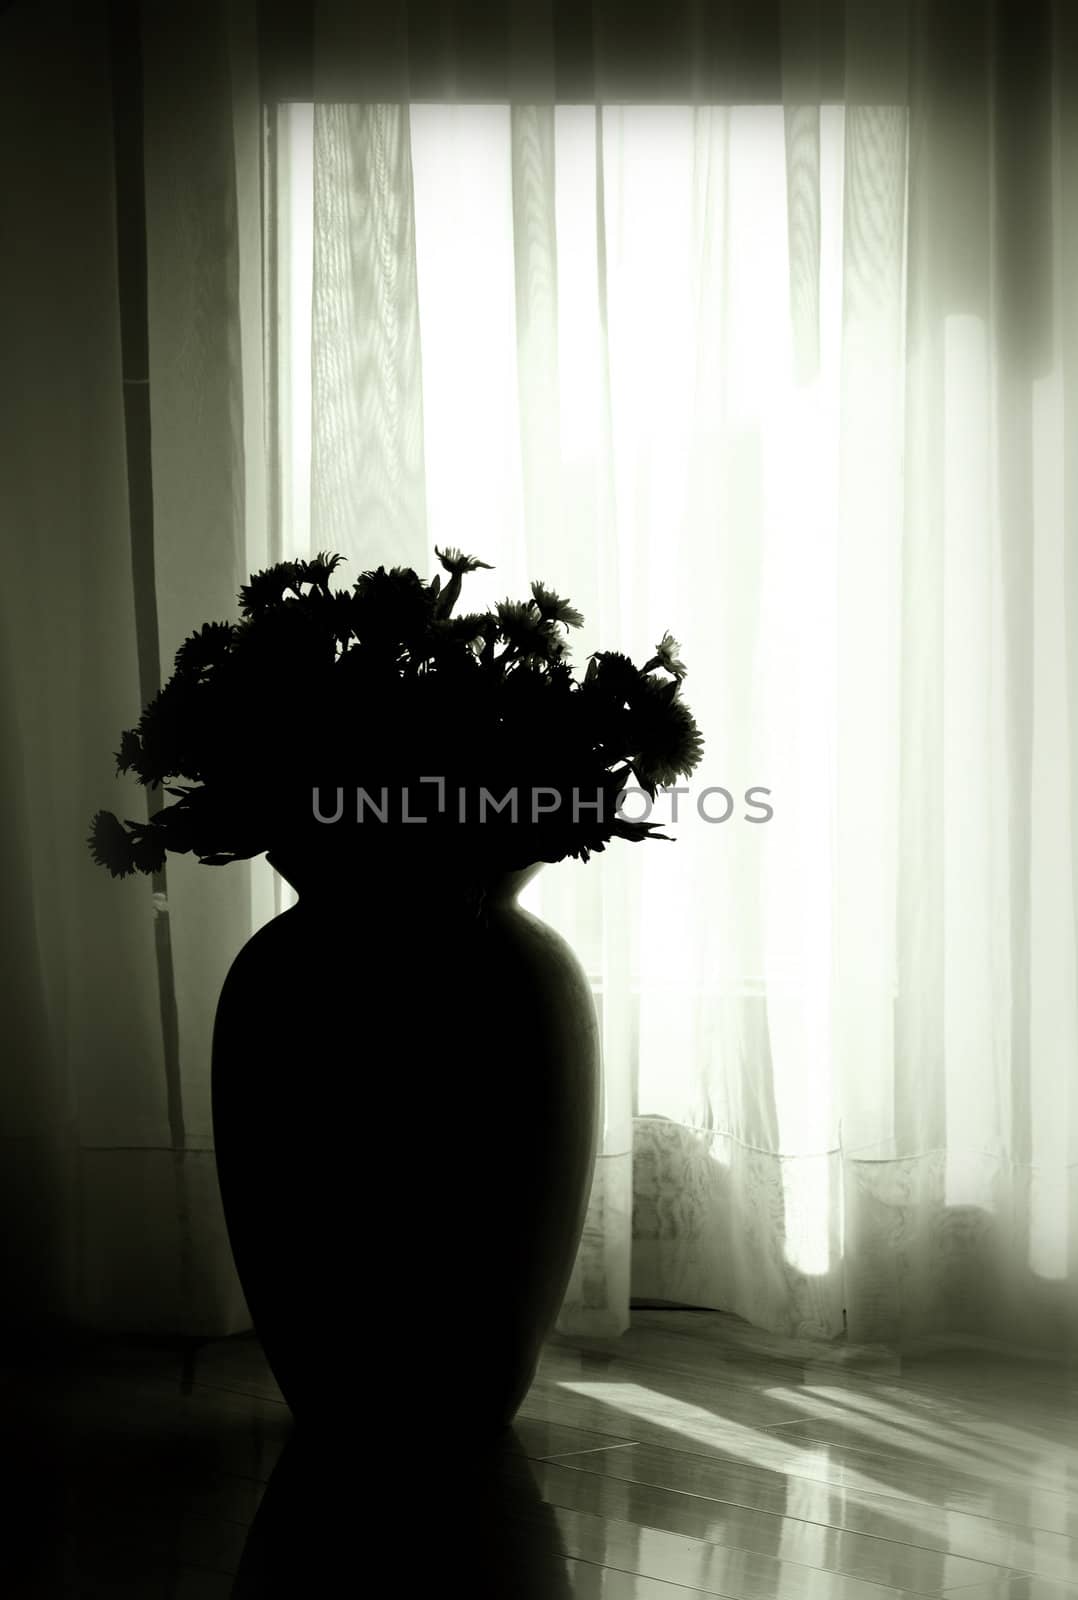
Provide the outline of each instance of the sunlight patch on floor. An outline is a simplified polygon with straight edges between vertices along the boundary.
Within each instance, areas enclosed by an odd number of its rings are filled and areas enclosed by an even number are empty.
[[[827,1446],[806,1446],[765,1429],[741,1425],[700,1407],[631,1383],[554,1380],[557,1388],[677,1433],[680,1437],[719,1449],[750,1464],[757,1464],[769,1445],[780,1453],[784,1462],[780,1468],[772,1462],[763,1463],[769,1469],[820,1479],[820,1468],[827,1464],[829,1451]],[[859,1479],[862,1487],[880,1488],[867,1474],[859,1472],[848,1476]],[[840,1469],[845,1483],[848,1475]]]
[[[802,1423],[841,1426],[865,1437],[850,1442],[848,1448],[886,1451],[897,1446],[928,1461],[945,1462],[975,1472],[988,1465],[1012,1476],[1039,1468],[1044,1476],[1063,1479],[1078,1463],[1078,1453],[1053,1444],[1049,1452],[1029,1432],[986,1417],[981,1428],[965,1410],[958,1424],[936,1409],[920,1415],[910,1413],[909,1402],[899,1404],[846,1392],[776,1386],[759,1391],[763,1396],[795,1406],[803,1413]]]

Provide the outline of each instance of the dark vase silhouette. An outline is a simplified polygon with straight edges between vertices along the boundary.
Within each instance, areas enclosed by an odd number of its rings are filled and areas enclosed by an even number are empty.
[[[299,893],[299,903],[257,932],[235,959],[219,1000],[213,1046],[213,1116],[221,1193],[236,1266],[269,1363],[301,1429],[336,1428],[343,1418],[389,1430],[433,1415],[461,1441],[491,1437],[508,1424],[532,1381],[540,1350],[564,1297],[583,1225],[596,1148],[599,1056],[596,1017],[587,977],[563,938],[515,902],[536,868],[479,879],[386,843],[355,870],[335,872],[303,858],[270,857]]]
[[[299,904],[258,932],[234,960],[217,1007],[212,1076],[215,1147],[227,1228],[253,1320],[287,1402],[306,1428],[333,1421],[343,1407],[368,1421],[427,1414],[433,1386],[440,1412],[471,1438],[490,1437],[515,1415],[566,1289],[583,1225],[596,1143],[599,1039],[588,981],[565,941],[515,903],[535,863],[589,858],[615,840],[667,839],[655,822],[623,817],[619,805],[631,778],[650,795],[697,767],[704,739],[680,693],[686,670],[677,641],[666,631],[642,668],[618,651],[593,651],[579,676],[570,664],[568,637],[584,620],[571,603],[535,579],[528,599],[456,614],[463,578],[488,564],[455,548],[434,550],[442,572],[428,582],[406,567],[363,572],[349,591],[331,582],[343,557],[329,551],[255,572],[241,589],[239,622],[207,621],[179,646],[172,675],[121,738],[116,769],[169,796],[142,821],[96,811],[87,843],[95,860],[117,877],[161,873],[170,851],[218,868],[263,854],[299,892]]]

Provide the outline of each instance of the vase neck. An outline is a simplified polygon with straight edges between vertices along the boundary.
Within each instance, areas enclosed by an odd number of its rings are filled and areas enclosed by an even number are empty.
[[[286,851],[267,854],[268,863],[292,886],[303,906],[345,909],[374,904],[383,911],[425,908],[430,915],[442,908],[477,912],[483,907],[511,905],[528,882],[538,873],[542,864],[538,862],[516,870],[495,869],[448,857],[432,860],[384,857],[343,864],[291,855]]]

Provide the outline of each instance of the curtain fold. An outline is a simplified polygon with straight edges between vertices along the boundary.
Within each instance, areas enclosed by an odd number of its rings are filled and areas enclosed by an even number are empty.
[[[262,239],[259,182],[263,117],[254,58],[253,7],[205,2],[199,7],[142,7],[140,25],[143,88],[148,372],[156,593],[162,679],[168,678],[178,646],[200,621],[234,616],[239,586],[266,555],[265,480],[262,404]],[[228,874],[202,868],[190,857],[171,857],[167,864],[167,886],[155,909],[170,931],[168,981],[176,1011],[176,1040],[169,1067],[174,1106],[172,1138],[179,1175],[179,1223],[188,1278],[177,1317],[192,1331],[245,1327],[246,1310],[232,1266],[217,1187],[210,1108],[210,1061],[216,997],[232,959],[274,905],[265,864],[240,863]]]
[[[209,1048],[216,995],[232,957],[273,904],[269,870],[257,863],[227,878],[173,857],[159,886],[140,878],[116,883],[92,863],[86,844],[91,814],[102,807],[145,818],[147,793],[115,774],[114,751],[184,635],[204,617],[233,615],[238,585],[265,546],[261,398],[261,230],[258,186],[262,117],[254,61],[253,7],[203,8],[16,7],[3,18],[5,217],[10,245],[2,260],[5,369],[0,391],[10,443],[0,484],[5,563],[3,629],[8,914],[4,917],[5,1001],[13,1047],[3,1089],[4,1233],[11,1259],[4,1325],[226,1334],[248,1323],[220,1212],[209,1106]]]
[[[310,403],[313,417],[310,489],[310,536],[312,548],[339,551],[360,571],[380,565],[413,565],[425,561],[425,499],[419,321],[415,282],[414,210],[411,192],[408,106],[320,105],[315,107],[313,125],[313,234],[314,242]]]
[[[5,364],[0,394],[8,446],[0,479],[0,509],[6,577],[2,589],[5,828],[4,999],[9,1041],[3,1077],[3,1154],[6,1328],[70,1325],[99,1311],[155,1315],[163,1299],[175,1310],[177,1284],[169,1124],[150,887],[118,899],[85,850],[89,817],[114,791],[115,736],[137,708],[139,672],[132,566],[117,277],[110,70],[104,14],[59,28],[47,15],[23,7],[3,19],[3,193],[9,246],[3,253],[0,313]],[[152,1201],[159,1201],[148,1242],[148,1276],[140,1293],[128,1268]],[[123,782],[121,805],[138,818],[145,803],[133,784]],[[150,1197],[147,1163],[160,1169],[160,1183]]]

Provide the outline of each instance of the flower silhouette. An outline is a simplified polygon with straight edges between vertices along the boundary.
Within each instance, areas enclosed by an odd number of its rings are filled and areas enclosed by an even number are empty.
[[[659,666],[679,678],[685,677],[687,670],[679,657],[680,645],[669,633],[665,633],[656,648],[656,654],[647,662],[642,670],[646,674]]]
[[[702,737],[679,692],[685,672],[677,642],[667,633],[643,670],[619,652],[596,652],[579,679],[568,662],[567,634],[584,620],[569,602],[538,581],[525,601],[504,600],[490,610],[454,614],[465,576],[489,564],[454,547],[435,551],[444,572],[427,583],[408,567],[364,571],[349,590],[330,586],[343,558],[330,552],[256,571],[240,589],[238,622],[210,621],[194,631],[177,650],[173,674],[121,739],[116,768],[159,794],[147,821],[122,821],[106,810],[94,814],[88,843],[94,860],[117,877],[159,871],[168,852],[188,853],[213,866],[291,847],[297,840],[369,861],[385,837],[357,827],[348,835],[318,825],[310,802],[316,786],[360,791],[384,803],[388,824],[424,818],[430,827],[398,836],[410,848],[469,852],[492,868],[591,856],[613,839],[665,838],[653,824],[618,817],[617,799],[632,779],[649,791],[691,772],[702,757]],[[544,790],[562,802],[539,815],[501,810],[479,819],[444,798],[467,789],[494,797]],[[572,795],[603,800],[600,810],[572,807]]]

